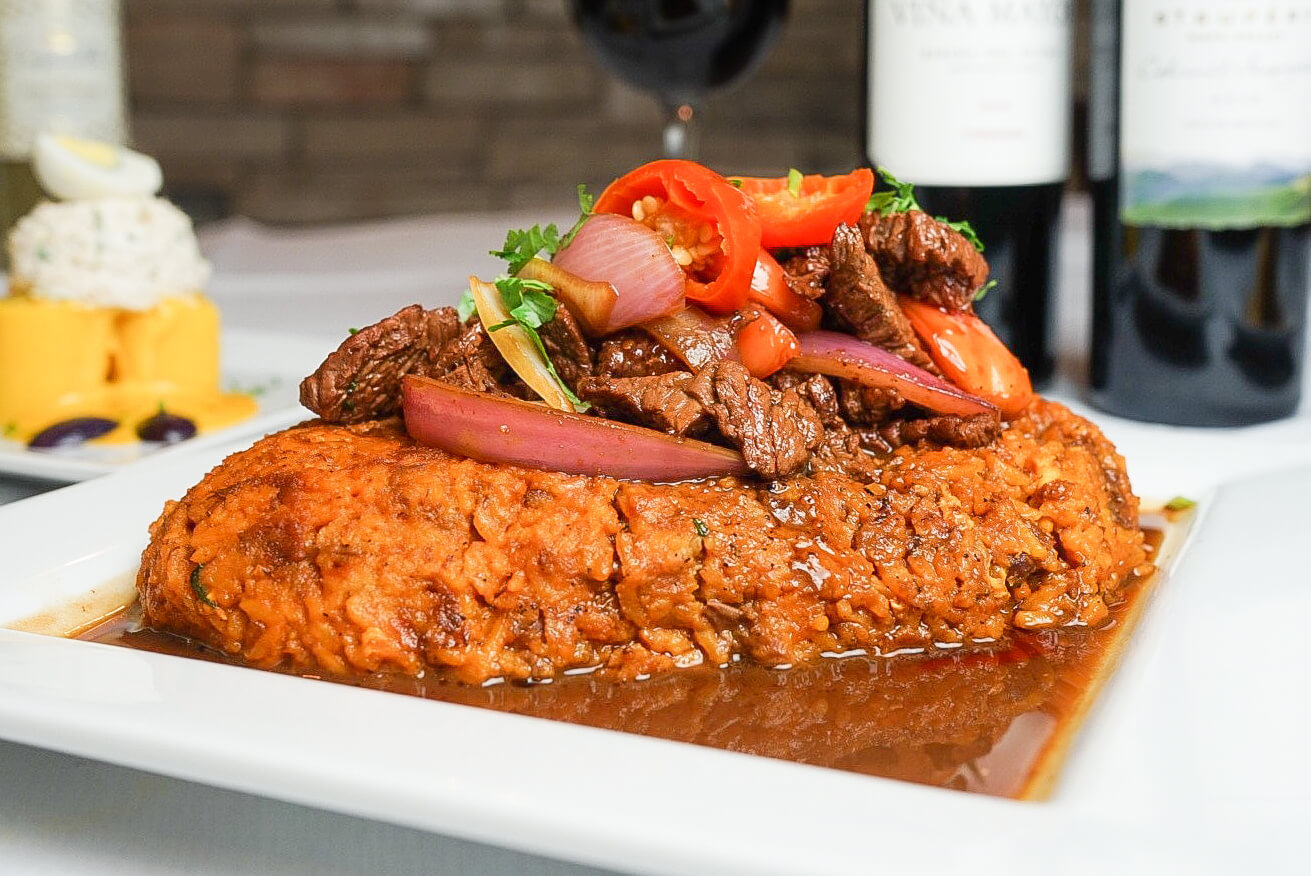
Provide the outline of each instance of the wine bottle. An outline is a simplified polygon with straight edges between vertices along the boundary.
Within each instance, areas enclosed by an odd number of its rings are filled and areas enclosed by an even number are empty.
[[[1124,417],[1181,425],[1234,426],[1267,421],[1292,414],[1300,399],[1311,247],[1311,1],[1245,3],[1094,0],[1088,174],[1094,198],[1094,296],[1090,394],[1093,404]]]
[[[983,243],[995,285],[974,307],[1024,363],[1036,385],[1049,381],[1054,368],[1051,334],[1062,191],[1069,169],[1072,0],[1033,0],[1019,4],[980,0],[940,3],[921,0],[870,0],[867,11],[866,152],[871,163],[916,184],[916,197],[927,212],[955,220],[968,219]]]
[[[34,205],[41,192],[31,172],[31,152],[36,134],[46,131],[122,144],[126,138],[118,0],[52,0],[48,2],[0,2],[0,236]]]

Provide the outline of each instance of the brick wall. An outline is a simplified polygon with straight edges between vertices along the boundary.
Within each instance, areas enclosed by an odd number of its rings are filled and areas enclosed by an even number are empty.
[[[609,78],[587,54],[571,27],[565,0],[122,0],[134,142],[163,163],[170,194],[202,218],[235,211],[275,223],[335,221],[435,211],[567,204],[578,181],[598,189],[618,172],[657,156],[661,115],[654,100]],[[746,84],[710,99],[705,108],[701,157],[720,170],[778,175],[791,166],[814,170],[843,170],[860,161],[861,4],[856,0],[793,0],[783,35],[764,64]]]

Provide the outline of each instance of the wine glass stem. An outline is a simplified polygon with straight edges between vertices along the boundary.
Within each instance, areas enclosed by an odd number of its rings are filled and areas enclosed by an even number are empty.
[[[673,158],[696,159],[699,149],[699,135],[700,121],[698,108],[689,103],[671,104],[666,107],[667,120],[662,135],[664,157]]]

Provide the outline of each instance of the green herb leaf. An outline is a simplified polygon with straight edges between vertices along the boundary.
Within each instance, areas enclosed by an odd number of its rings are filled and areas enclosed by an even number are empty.
[[[467,321],[476,311],[476,303],[474,298],[470,289],[466,288],[463,293],[457,307],[457,313],[461,322]]]
[[[803,178],[802,172],[795,168],[790,168],[787,175],[786,190],[794,197],[799,197]]]
[[[704,538],[709,535],[709,529],[703,521],[697,518],[693,518],[692,521],[694,529],[699,537]]]
[[[549,256],[557,252],[561,244],[557,227],[552,223],[543,228],[538,224],[527,230],[513,229],[508,231],[502,250],[489,251],[491,255],[506,260],[510,274],[515,274],[529,261],[544,250]]]
[[[494,283],[512,320],[488,327],[489,332],[500,330],[512,324],[520,326],[532,341],[542,358],[548,371],[563,393],[579,412],[588,410],[592,406],[577,397],[559,375],[551,361],[537,330],[554,318],[558,303],[549,293],[551,286],[543,282],[507,276],[496,278]]]
[[[14,421],[9,421],[4,424],[3,433],[6,437],[17,434],[18,430],[18,424]]]
[[[348,333],[351,337],[359,333],[360,329],[356,327],[348,328]]]
[[[1185,511],[1196,507],[1197,503],[1195,500],[1182,496],[1176,496],[1170,500],[1163,506],[1165,510],[1173,512]]]
[[[879,167],[877,172],[883,183],[890,187],[890,190],[873,192],[866,205],[866,211],[878,212],[884,215],[922,209],[914,197],[913,184],[901,181],[885,168]]]
[[[579,184],[577,188],[578,202],[580,213],[579,218],[564,236],[560,240],[558,250],[552,251],[551,255],[568,245],[583,225],[593,214],[593,209],[595,198],[588,192],[585,184]]]
[[[950,228],[961,234],[977,251],[984,252],[984,245],[973,228],[967,220],[956,221],[952,221],[938,215],[935,219]]]
[[[973,302],[980,302],[999,282],[995,279],[990,279],[976,291],[972,299]]]
[[[744,183],[743,177],[727,177],[726,180],[729,184],[736,188],[741,189]]]
[[[204,604],[216,608],[221,607],[212,600],[201,581],[201,571],[204,565],[199,565],[192,570],[190,575],[189,584],[194,596]]]

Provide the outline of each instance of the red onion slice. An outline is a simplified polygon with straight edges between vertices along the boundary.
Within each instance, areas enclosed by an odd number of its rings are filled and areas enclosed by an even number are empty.
[[[804,372],[814,372],[847,379],[872,387],[893,389],[909,402],[939,413],[965,415],[997,412],[997,408],[983,399],[976,397],[885,350],[848,335],[825,330],[798,334],[801,354],[788,362],[787,368]]]
[[[645,428],[553,409],[516,399],[480,394],[412,374],[402,379],[404,421],[408,432],[417,442],[484,462],[503,463],[576,474],[658,482],[672,482],[750,472],[740,454],[712,444],[672,436]]]
[[[628,217],[615,214],[596,214],[586,220],[566,247],[554,255],[553,264],[584,280],[604,282],[612,286],[617,296],[605,322],[591,328],[602,335],[675,312],[683,307],[686,276],[666,244],[654,230]]]

